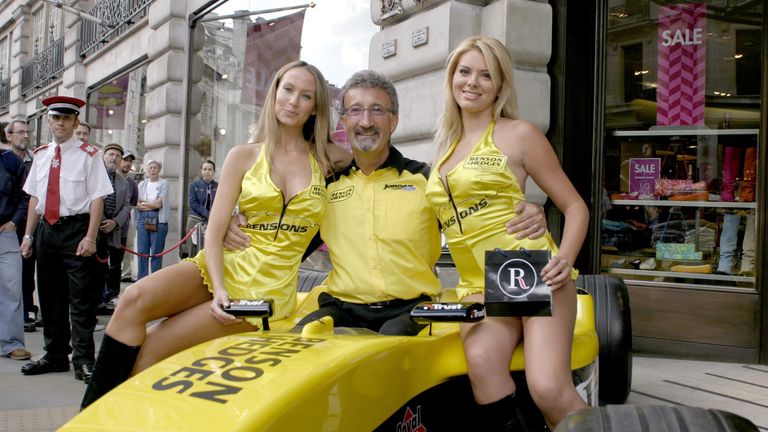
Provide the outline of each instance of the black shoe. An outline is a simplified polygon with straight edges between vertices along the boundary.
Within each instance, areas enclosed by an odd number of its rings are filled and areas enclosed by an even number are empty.
[[[90,384],[93,368],[93,366],[88,364],[81,364],[83,365],[75,366],[74,370],[75,374],[75,379],[82,381],[86,384]]]
[[[36,375],[54,372],[65,372],[69,371],[69,363],[67,360],[57,361],[51,361],[44,357],[39,360],[27,363],[21,369],[22,374],[27,375]]]
[[[42,319],[38,318],[34,323],[37,328],[42,328],[43,326],[43,324]]]
[[[121,279],[121,282],[124,282],[133,283],[137,281],[134,278],[130,277],[126,277]]]
[[[36,326],[34,321],[32,322],[25,322],[24,325],[24,332],[30,332],[28,333],[35,332],[36,332]]]

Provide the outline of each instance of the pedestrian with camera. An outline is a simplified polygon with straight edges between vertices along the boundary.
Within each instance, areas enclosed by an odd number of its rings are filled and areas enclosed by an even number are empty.
[[[234,299],[272,299],[274,306],[273,319],[285,318],[295,307],[295,289],[302,255],[323,219],[327,203],[325,177],[338,162],[344,167],[352,156],[330,143],[330,102],[326,82],[319,70],[306,62],[298,61],[283,66],[277,73],[269,88],[263,109],[249,143],[232,148],[225,159],[216,198],[211,209],[204,250],[195,257],[149,275],[126,289],[106,330],[94,371],[93,379],[84,396],[81,407],[85,408],[131,375],[172,354],[205,341],[231,334],[256,330],[261,321],[248,321],[226,313],[226,309]],[[224,251],[223,240],[235,204],[247,217],[250,246],[244,250]],[[169,316],[147,331],[146,323]]]

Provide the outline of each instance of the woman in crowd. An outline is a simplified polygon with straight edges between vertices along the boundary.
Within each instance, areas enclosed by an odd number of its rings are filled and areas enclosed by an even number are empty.
[[[200,179],[190,184],[188,190],[188,198],[190,211],[187,219],[186,232],[190,232],[197,224],[207,225],[211,208],[217,192],[218,182],[214,180],[215,170],[215,163],[211,160],[205,160],[201,165],[200,171],[201,175]],[[184,243],[184,247],[183,255],[188,257],[191,247],[191,239]]]
[[[159,271],[162,267],[163,256],[155,256],[164,250],[165,242],[168,231],[169,208],[168,193],[168,182],[160,177],[162,163],[151,159],[146,166],[148,178],[140,182],[138,186],[139,195],[136,209],[138,213],[137,231],[138,257],[138,279],[141,279],[149,274],[151,265],[151,274]],[[153,255],[149,259],[147,255]]]
[[[587,407],[573,386],[570,368],[570,357],[576,310],[575,270],[571,269],[586,234],[588,219],[587,207],[563,171],[549,141],[532,123],[518,119],[511,56],[501,42],[492,38],[477,36],[466,39],[449,55],[444,91],[445,104],[435,138],[437,153],[427,188],[427,198],[441,221],[483,199],[487,204],[453,225],[444,224],[444,232],[460,277],[457,292],[463,301],[482,301],[484,289],[484,255],[486,250],[549,249],[553,256],[541,273],[541,278],[553,289],[552,317],[489,317],[478,323],[461,325],[461,336],[474,396],[490,425],[484,430],[516,430],[523,421],[514,399],[515,386],[508,369],[515,348],[524,338],[526,378],[532,396],[552,430],[568,413]],[[536,240],[519,240],[505,232],[505,224],[514,214],[514,205],[524,199],[524,187],[530,175],[566,217],[560,250],[548,234]],[[466,163],[473,161],[501,161],[497,164]]]
[[[271,299],[275,302],[273,319],[285,318],[294,308],[298,269],[303,253],[318,229],[325,211],[325,175],[331,172],[332,160],[345,167],[352,155],[330,143],[329,98],[325,80],[318,69],[302,61],[288,63],[278,71],[270,87],[251,143],[231,148],[224,162],[217,195],[212,207],[206,235],[205,249],[195,257],[155,273],[129,287],[125,292],[106,330],[92,378],[82,403],[84,408],[133,374],[172,354],[207,340],[231,334],[256,330],[259,322],[239,319],[223,311],[232,299]],[[244,228],[251,238],[251,246],[243,250],[223,250],[223,241],[232,210],[237,204],[249,223]],[[169,317],[146,332],[146,323],[163,317]],[[299,228],[282,229],[289,225]]]

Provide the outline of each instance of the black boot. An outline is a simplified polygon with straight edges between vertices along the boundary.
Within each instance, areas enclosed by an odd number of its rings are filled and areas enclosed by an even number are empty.
[[[92,372],[91,378],[81,403],[81,410],[85,408],[105,394],[120,384],[128,378],[135,364],[140,348],[139,346],[129,346],[120,342],[105,334]]]
[[[510,394],[499,400],[488,404],[477,405],[481,417],[488,431],[504,431],[527,432],[529,429],[527,425],[522,411],[516,402],[514,394]]]

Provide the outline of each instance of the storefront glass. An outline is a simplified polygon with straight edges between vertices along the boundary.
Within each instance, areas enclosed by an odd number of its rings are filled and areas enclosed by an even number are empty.
[[[603,169],[604,202],[601,232],[601,271],[632,280],[704,288],[755,291],[756,212],[758,152],[763,151],[758,144],[762,71],[762,2],[736,3],[724,0],[685,2],[634,0],[630,1],[610,1],[606,49],[605,146]]]
[[[236,145],[247,143],[263,106],[265,95],[274,74],[285,63],[300,59],[317,66],[325,76],[333,103],[333,125],[337,124],[335,104],[340,89],[346,79],[355,71],[367,67],[369,40],[378,28],[371,22],[368,3],[345,4],[343,8],[328,2],[318,4],[312,8],[292,7],[283,1],[269,0],[230,0],[208,13],[197,22],[203,41],[202,48],[196,54],[202,58],[202,70],[193,72],[193,88],[190,110],[200,106],[199,111],[189,113],[197,119],[190,127],[188,174],[191,179],[199,175],[200,161],[210,158],[220,165],[231,148]],[[343,134],[338,133],[334,135],[344,145]],[[199,105],[195,99],[197,94],[201,100]]]
[[[145,64],[123,72],[116,76],[89,89],[87,99],[87,114],[83,116],[91,128],[89,142],[101,148],[110,143],[118,143],[135,154],[138,160],[135,164],[135,169],[139,169],[144,151],[144,132],[148,119],[146,113],[146,76],[147,66]]]

